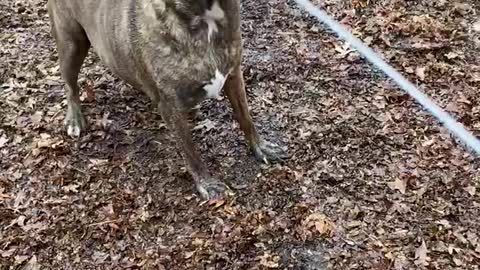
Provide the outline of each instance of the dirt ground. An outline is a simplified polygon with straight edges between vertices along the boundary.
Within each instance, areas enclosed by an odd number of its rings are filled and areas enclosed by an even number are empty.
[[[293,1],[272,0],[268,1],[242,0],[242,9],[245,50],[244,68],[251,111],[263,135],[287,147],[292,158],[282,164],[260,166],[248,152],[227,100],[206,102],[193,123],[196,141],[209,168],[228,183],[234,194],[220,201],[204,202],[199,198],[174,146],[175,142],[158,115],[151,110],[148,98],[123,83],[106,70],[92,51],[82,71],[81,86],[95,93],[95,98],[83,91],[83,107],[90,125],[88,134],[76,141],[68,137],[62,125],[66,104],[55,48],[50,34],[45,0],[0,0],[0,269],[415,269],[480,269],[480,162],[411,99],[330,32],[296,7]],[[366,0],[316,0],[317,4],[339,20],[475,133],[480,136],[480,2],[474,0],[438,1]]]

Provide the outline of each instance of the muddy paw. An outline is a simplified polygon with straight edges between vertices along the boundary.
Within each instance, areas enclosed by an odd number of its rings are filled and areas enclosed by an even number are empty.
[[[197,189],[200,194],[202,198],[207,200],[214,199],[222,198],[227,188],[225,184],[217,180],[208,180],[210,181],[206,181],[197,184]]]
[[[270,162],[277,162],[285,159],[288,158],[288,153],[283,148],[278,145],[262,139],[261,138],[259,142],[253,149],[254,154],[257,159],[258,160],[267,164]]]
[[[79,137],[82,131],[85,129],[86,123],[82,113],[81,113],[80,109],[75,110],[73,109],[69,109],[67,115],[65,119],[65,125],[67,132],[67,134],[71,137]]]

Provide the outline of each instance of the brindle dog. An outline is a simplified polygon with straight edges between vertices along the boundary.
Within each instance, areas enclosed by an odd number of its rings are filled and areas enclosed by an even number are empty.
[[[240,0],[48,0],[48,7],[53,37],[56,41],[59,57],[61,75],[65,83],[68,106],[65,121],[67,132],[70,136],[77,137],[85,130],[86,122],[81,110],[79,95],[78,76],[81,67],[91,45],[103,62],[117,75],[135,88],[143,90],[151,99],[153,104],[160,112],[164,120],[177,137],[178,144],[200,195],[206,199],[222,196],[226,186],[210,174],[201,159],[192,141],[191,131],[184,112],[204,99],[218,96],[222,88],[231,103],[235,115],[252,151],[260,161],[276,161],[287,156],[280,147],[261,138],[257,132],[248,109],[243,77],[241,69],[242,53],[242,40],[240,28]]]

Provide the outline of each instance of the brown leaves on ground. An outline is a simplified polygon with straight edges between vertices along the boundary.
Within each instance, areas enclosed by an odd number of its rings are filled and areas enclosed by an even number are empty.
[[[335,224],[331,221],[324,215],[319,213],[313,213],[307,217],[302,223],[303,238],[305,240],[312,237],[312,236],[317,235],[329,238],[333,237],[335,232]]]
[[[292,158],[281,165],[266,166],[256,163],[245,148],[244,139],[226,101],[207,101],[191,122],[195,140],[211,172],[228,183],[232,193],[222,200],[204,202],[199,199],[170,133],[146,97],[117,79],[103,67],[94,53],[90,54],[80,75],[83,109],[89,124],[88,132],[76,141],[67,137],[63,127],[66,105],[55,47],[50,32],[45,0],[13,1],[0,0],[0,175],[0,269],[364,269],[387,270],[427,269],[480,269],[480,233],[479,160],[471,155],[409,97],[370,65],[355,51],[297,8],[293,1],[242,1],[242,26],[245,43],[244,71],[250,109],[261,132],[267,139],[287,145]],[[480,100],[478,85],[480,81],[480,26],[477,1],[407,1],[385,0],[318,1],[314,2],[334,16],[476,134],[480,134]]]

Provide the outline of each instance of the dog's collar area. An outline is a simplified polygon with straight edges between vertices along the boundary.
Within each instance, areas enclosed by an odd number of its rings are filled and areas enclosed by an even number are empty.
[[[222,74],[217,68],[215,71],[215,75],[213,76],[209,82],[204,82],[203,86],[202,87],[206,93],[206,97],[209,98],[217,98],[219,95],[224,85],[227,78],[228,74],[226,75]]]

